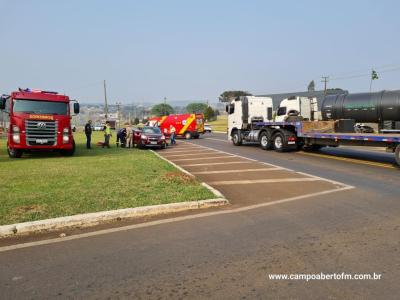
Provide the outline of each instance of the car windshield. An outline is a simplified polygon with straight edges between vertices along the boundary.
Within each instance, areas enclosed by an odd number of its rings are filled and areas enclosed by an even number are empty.
[[[29,100],[15,99],[13,103],[13,112],[19,112],[39,114],[47,114],[68,115],[68,103],[62,102],[54,102],[34,100]]]
[[[161,134],[161,132],[159,128],[157,127],[144,127],[143,129],[143,133],[152,134]]]

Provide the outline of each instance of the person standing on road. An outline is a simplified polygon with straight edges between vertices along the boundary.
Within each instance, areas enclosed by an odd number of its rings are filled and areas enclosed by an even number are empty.
[[[112,137],[110,124],[107,120],[106,125],[104,131],[104,139],[105,137],[104,141],[103,148],[106,146],[108,148],[110,148],[110,143],[109,145],[110,139],[111,135]]]
[[[84,131],[85,129],[86,141],[87,139],[86,143],[86,147],[87,149],[91,149],[91,141],[92,129],[92,125],[91,127],[92,121],[90,120],[89,119],[85,126]]]
[[[177,144],[176,143],[175,139],[176,135],[176,130],[175,128],[171,123],[170,128],[170,135],[171,145]]]

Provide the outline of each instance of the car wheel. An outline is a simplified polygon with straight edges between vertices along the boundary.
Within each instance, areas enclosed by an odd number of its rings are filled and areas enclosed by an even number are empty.
[[[395,149],[395,160],[398,166],[400,167],[400,145],[399,143]]]

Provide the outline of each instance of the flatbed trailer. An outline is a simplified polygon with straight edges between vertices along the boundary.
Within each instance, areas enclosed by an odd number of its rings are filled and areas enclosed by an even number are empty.
[[[387,152],[394,153],[396,162],[400,166],[400,133],[350,133],[326,132],[315,130],[307,130],[305,125],[311,122],[297,121],[295,122],[254,122],[248,130],[238,129],[229,131],[229,138],[232,139],[234,145],[241,145],[243,141],[259,143],[263,149],[268,150],[273,149],[278,152],[293,151],[302,149],[306,151],[317,150],[323,147],[337,147],[341,145],[352,146],[366,146],[385,147]]]

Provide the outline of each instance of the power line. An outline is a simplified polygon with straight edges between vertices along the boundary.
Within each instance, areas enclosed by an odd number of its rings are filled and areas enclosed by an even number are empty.
[[[368,73],[356,74],[347,76],[343,76],[335,77],[331,78],[331,80],[336,80],[351,79],[356,78],[367,77],[371,76],[371,72],[369,71]],[[400,70],[400,66],[395,66],[397,67],[390,67],[381,68],[383,67],[375,68],[373,69],[380,73],[392,72]]]

